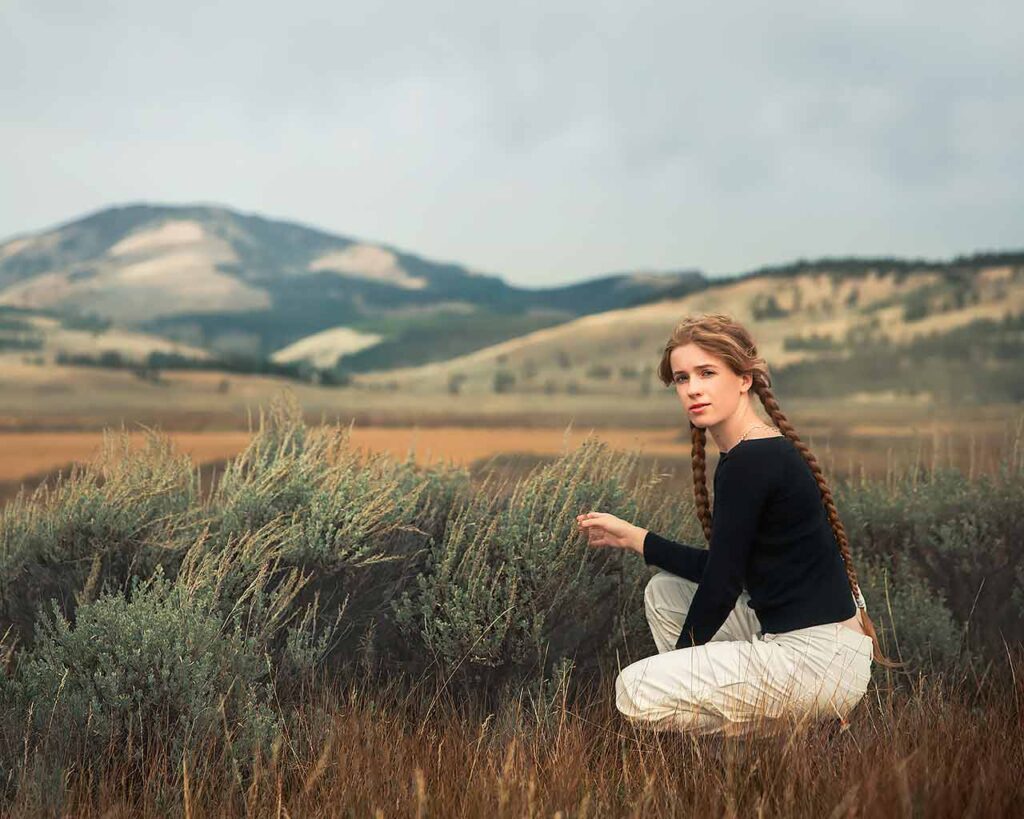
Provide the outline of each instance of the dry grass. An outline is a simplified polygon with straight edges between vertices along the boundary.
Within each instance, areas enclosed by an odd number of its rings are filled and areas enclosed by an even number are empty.
[[[197,750],[185,759],[171,759],[160,745],[149,750],[141,771],[113,762],[76,759],[74,749],[66,749],[66,780],[54,779],[52,791],[23,787],[10,815],[137,816],[395,816],[582,817],[586,816],[983,817],[1017,816],[1024,796],[1021,653],[1019,649],[999,668],[976,669],[963,679],[922,678],[907,687],[873,686],[853,713],[851,727],[838,733],[826,725],[786,726],[760,737],[729,738],[646,732],[623,721],[611,705],[611,675],[579,697],[538,703],[524,691],[493,713],[442,691],[401,694],[389,679],[371,678],[342,691],[319,682],[292,713],[270,759],[259,759],[250,773],[237,772],[226,760]],[[59,760],[28,758],[21,775],[35,781]]]

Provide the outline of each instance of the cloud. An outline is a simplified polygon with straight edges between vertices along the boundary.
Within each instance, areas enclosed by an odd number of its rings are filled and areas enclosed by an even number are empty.
[[[599,2],[488,4],[468,2],[97,4],[16,0],[0,9],[0,72],[15,79],[0,88],[6,123],[0,137],[6,183],[0,189],[0,235],[32,230],[120,201],[214,201],[394,244],[431,257],[459,261],[523,284],[569,281],[615,269],[696,266],[718,274],[802,256],[855,253],[942,256],[985,247],[1020,247],[1019,216],[1024,199],[1016,178],[1024,136],[1024,60],[1014,42],[1024,20],[1020,4],[985,2],[979,4],[862,2],[809,6],[805,3]]]

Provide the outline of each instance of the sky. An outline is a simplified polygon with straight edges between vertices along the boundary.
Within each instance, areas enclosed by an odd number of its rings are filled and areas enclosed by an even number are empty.
[[[297,222],[488,272],[525,287],[561,284],[619,271],[699,269],[713,277],[803,258],[879,254],[939,259],[965,253],[1024,248],[1024,4],[1007,0],[811,2],[620,2],[375,0],[352,2],[0,0],[0,240],[54,226],[111,205],[139,202],[215,204]]]

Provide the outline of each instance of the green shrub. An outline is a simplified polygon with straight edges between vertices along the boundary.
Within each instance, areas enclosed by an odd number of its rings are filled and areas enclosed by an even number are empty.
[[[762,321],[787,317],[791,313],[780,306],[774,294],[758,294],[750,302],[749,307],[753,316],[756,321]]]
[[[969,656],[962,652],[963,631],[945,604],[941,593],[936,593],[903,562],[895,572],[892,568],[892,559],[858,566],[858,578],[882,647],[889,658],[906,663],[905,671],[910,672],[950,669]],[[878,677],[884,675],[884,668],[876,665],[873,670]]]
[[[5,695],[19,707],[41,739],[82,744],[99,754],[110,742],[120,746],[133,736],[139,755],[158,736],[172,747],[177,758],[190,744],[228,739],[243,759],[268,742],[277,723],[268,705],[267,666],[253,637],[226,627],[208,589],[190,591],[166,581],[159,569],[149,581],[133,583],[130,599],[113,592],[80,606],[73,626],[52,602],[52,611],[39,617],[34,648],[17,662],[14,675],[5,685]],[[224,738],[224,721],[230,734]]]
[[[395,606],[397,620],[409,639],[420,642],[444,669],[481,679],[544,673],[563,658],[572,657],[586,667],[609,655],[624,637],[636,637],[642,618],[642,590],[649,573],[642,561],[629,559],[617,550],[591,550],[575,525],[575,516],[582,511],[601,509],[633,521],[644,514],[637,496],[645,496],[657,481],[636,482],[636,456],[612,452],[602,443],[589,437],[578,449],[549,464],[539,466],[515,486],[508,498],[483,489],[459,510],[432,551],[414,590],[404,594]],[[631,622],[628,629],[618,628],[626,618]]]
[[[272,687],[282,675],[287,679],[311,671],[324,658],[341,619],[319,621],[318,600],[303,605],[300,594],[310,577],[281,563],[281,522],[275,522],[219,548],[202,536],[185,552],[177,578],[169,580],[159,565],[148,579],[133,578],[127,594],[107,590],[91,601],[89,587],[84,591],[73,622],[68,620],[53,600],[37,621],[35,643],[16,654],[10,677],[0,677],[5,702],[34,733],[33,739],[43,744],[73,742],[99,753],[106,744],[135,740],[138,755],[153,738],[170,744],[176,755],[194,743],[221,743],[242,764],[259,748],[265,751],[278,722],[270,709]]]
[[[99,556],[102,577],[115,584],[126,581],[131,573],[147,576],[159,561],[173,562],[196,530],[197,475],[189,457],[174,450],[168,438],[149,432],[140,451],[132,452],[127,433],[105,433],[101,451],[94,461],[74,468],[51,488],[42,486],[29,496],[22,493],[0,510],[0,633],[12,624],[22,636],[29,636],[36,603],[54,597],[70,600]]]
[[[945,605],[959,624],[967,625],[970,617],[970,644],[986,653],[1002,651],[1002,635],[1024,633],[1024,608],[1020,607],[1021,579],[1018,569],[1024,562],[1024,521],[1018,511],[1024,507],[1024,477],[1019,469],[1004,466],[999,473],[968,480],[958,470],[911,471],[888,482],[864,482],[837,487],[837,499],[856,557],[878,564],[888,560],[901,583],[916,576]]]
[[[274,402],[267,416],[261,413],[259,427],[248,448],[229,463],[208,504],[212,549],[275,521],[283,561],[311,574],[299,602],[305,604],[316,600],[319,610],[329,619],[345,608],[345,626],[332,646],[327,661],[336,675],[356,673],[350,660],[357,649],[390,658],[391,653],[403,654],[403,647],[396,638],[389,605],[422,567],[425,542],[443,531],[454,504],[469,492],[469,474],[464,468],[442,463],[419,469],[412,452],[403,462],[382,454],[364,454],[351,446],[349,427],[306,428],[298,404],[292,399]]]
[[[246,450],[230,461],[208,505],[211,528],[218,541],[241,536],[282,516],[290,523],[282,534],[285,558],[296,564],[309,564],[324,572],[364,565],[379,559],[388,534],[397,529],[427,523],[469,479],[464,470],[436,467],[419,472],[411,455],[403,463],[383,454],[365,455],[350,446],[350,428],[341,427],[306,428],[297,403],[276,403],[267,417],[261,416],[260,426]]]

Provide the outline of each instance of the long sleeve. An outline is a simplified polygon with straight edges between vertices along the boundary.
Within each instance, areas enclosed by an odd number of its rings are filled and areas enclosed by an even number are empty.
[[[744,458],[742,448],[718,465],[715,476],[715,493],[710,542],[703,574],[676,644],[676,649],[700,645],[709,641],[720,628],[734,607],[742,590],[748,560],[763,508],[775,485],[775,471],[753,457]]]
[[[658,567],[678,576],[688,579],[699,584],[702,578],[709,553],[707,549],[692,546],[669,540],[649,530],[644,538],[643,549],[643,556],[646,563]]]

